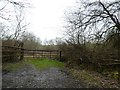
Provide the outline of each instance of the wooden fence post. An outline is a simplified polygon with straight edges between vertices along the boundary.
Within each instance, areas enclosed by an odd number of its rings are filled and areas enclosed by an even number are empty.
[[[60,50],[60,62],[61,60],[62,50],[61,52]]]
[[[118,60],[120,60],[120,41],[119,43],[120,39],[118,36],[118,43],[117,41],[118,45]],[[120,85],[120,64],[118,67],[118,82]],[[120,31],[119,30],[119,32],[120,32]]]
[[[34,51],[33,53],[33,59],[34,57]]]
[[[20,58],[20,60],[23,60],[24,56],[24,51],[23,47],[24,43],[21,43],[21,50],[20,55],[21,53]]]
[[[50,60],[51,58],[51,50],[50,52]]]
[[[24,49],[22,47],[21,50],[20,60],[23,60],[24,56]]]

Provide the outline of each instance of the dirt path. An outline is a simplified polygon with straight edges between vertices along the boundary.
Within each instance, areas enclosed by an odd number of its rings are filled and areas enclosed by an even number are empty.
[[[58,68],[51,68],[43,70],[39,70],[34,67],[30,65],[29,65],[24,68],[17,71],[5,74],[3,74],[3,88],[82,88],[82,87],[79,81],[76,80],[64,70],[62,70]]]

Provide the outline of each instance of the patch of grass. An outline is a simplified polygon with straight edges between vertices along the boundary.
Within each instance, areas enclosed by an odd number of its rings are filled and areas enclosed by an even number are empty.
[[[23,68],[25,65],[30,64],[34,66],[39,69],[44,69],[52,67],[64,68],[64,63],[54,60],[42,59],[43,60],[39,59],[27,59],[22,61],[11,63],[4,63],[2,66],[2,70],[5,71],[11,71],[9,72],[13,71]]]
[[[53,67],[64,68],[64,63],[54,60],[42,59],[43,60],[39,59],[28,59],[30,60],[26,60],[26,63],[34,65],[35,67],[41,69]]]
[[[19,69],[25,66],[25,65],[24,61],[18,61],[20,62],[8,63],[3,63],[2,66],[2,70],[5,71],[14,71]]]

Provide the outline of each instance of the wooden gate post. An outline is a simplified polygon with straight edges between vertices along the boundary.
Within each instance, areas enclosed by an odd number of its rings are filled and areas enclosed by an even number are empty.
[[[118,43],[118,60],[120,60],[120,42],[116,42]],[[118,67],[118,82],[120,85],[120,64]],[[118,36],[118,41],[120,41],[120,38]],[[118,32],[120,32],[119,30]]]
[[[20,60],[23,60],[24,56],[24,50],[25,49],[21,48],[21,53]]]
[[[60,61],[63,61],[61,59],[62,51],[60,51]]]
[[[24,56],[24,51],[23,47],[24,43],[21,43],[21,51],[20,60],[23,60]]]
[[[34,57],[34,50],[33,52],[33,59]]]
[[[52,58],[51,55],[51,50],[50,53],[50,60]]]

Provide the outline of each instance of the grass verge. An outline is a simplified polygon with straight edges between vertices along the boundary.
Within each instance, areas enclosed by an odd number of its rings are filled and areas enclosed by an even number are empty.
[[[94,71],[90,71],[85,69],[77,68],[71,68],[73,69],[69,69],[69,72],[76,78],[84,83],[87,88],[92,88],[90,87],[95,88],[120,88],[120,86],[117,81],[114,80],[110,78],[104,76]]]
[[[5,71],[11,71],[9,72],[17,70],[24,67],[26,64],[25,65],[24,61],[18,61],[20,62],[8,63],[3,63],[2,66],[2,70]]]

